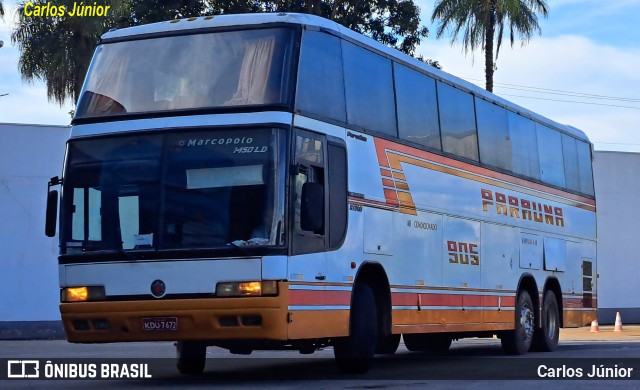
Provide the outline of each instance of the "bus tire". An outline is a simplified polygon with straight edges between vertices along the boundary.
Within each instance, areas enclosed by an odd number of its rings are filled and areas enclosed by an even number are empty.
[[[390,355],[395,354],[399,346],[401,334],[391,334],[386,336],[382,336],[378,338],[377,345],[376,354],[383,354]]]
[[[188,341],[180,341],[176,343],[177,357],[177,368],[180,373],[186,375],[201,375],[204,370],[206,359],[206,344],[200,342]]]
[[[440,334],[404,334],[403,339],[406,347],[409,351],[416,352],[426,351],[431,352],[446,352],[450,347],[452,342],[452,338],[446,335]]]
[[[350,334],[347,338],[338,339],[334,345],[334,354],[336,363],[339,369],[343,373],[354,374],[365,374],[370,368],[372,359],[376,350],[377,333],[377,312],[375,296],[372,290],[367,284],[357,283],[353,290],[352,303],[350,317]]]
[[[555,295],[552,291],[548,290],[544,293],[541,315],[541,322],[542,326],[535,331],[533,340],[532,351],[551,352],[557,349],[559,336],[559,326],[560,320],[558,303]]]
[[[518,295],[517,303],[515,313],[515,329],[513,330],[504,332],[501,336],[501,342],[503,350],[508,354],[521,355],[528,352],[532,343],[535,327],[535,313],[533,304],[528,291],[522,290]]]

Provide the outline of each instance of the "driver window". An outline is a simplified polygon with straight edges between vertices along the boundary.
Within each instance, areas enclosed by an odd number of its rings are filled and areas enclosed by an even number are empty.
[[[301,221],[300,216],[302,197],[302,189],[304,184],[308,182],[324,183],[323,171],[324,157],[323,141],[299,135],[296,138],[296,153],[298,166],[299,168],[295,176],[294,182],[295,188],[295,230],[301,230]]]

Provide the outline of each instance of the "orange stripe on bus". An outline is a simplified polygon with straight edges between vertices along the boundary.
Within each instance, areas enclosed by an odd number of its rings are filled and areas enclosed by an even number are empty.
[[[407,183],[401,182],[396,182],[395,184],[396,188],[403,190],[409,191],[409,187]]]
[[[406,181],[406,177],[403,173],[397,172],[393,171],[395,172],[392,172],[392,175],[394,179]]]

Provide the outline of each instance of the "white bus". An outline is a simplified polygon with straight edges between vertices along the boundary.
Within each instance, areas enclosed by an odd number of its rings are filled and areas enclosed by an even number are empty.
[[[331,345],[341,371],[366,372],[375,353],[395,353],[401,334],[408,350],[446,350],[455,338],[498,335],[507,353],[522,354],[531,349],[551,351],[557,347],[559,327],[583,326],[596,318],[596,225],[590,142],[581,131],[546,119],[330,21],[315,16],[283,13],[192,18],[110,31],[103,36],[91,64],[73,121],[62,179],[54,178],[49,185],[61,184],[61,196],[50,190],[47,233],[54,234],[59,199],[61,313],[68,340],[75,343],[178,340],[178,369],[184,373],[202,373],[208,345],[244,354],[260,349],[291,349],[306,353]]]

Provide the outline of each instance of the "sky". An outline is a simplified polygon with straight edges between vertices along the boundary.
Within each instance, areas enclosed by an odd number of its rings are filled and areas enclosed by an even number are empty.
[[[558,122],[579,128],[587,134],[597,150],[614,150],[640,152],[640,29],[638,25],[640,10],[640,0],[547,0],[549,4],[549,18],[540,20],[542,35],[536,35],[524,47],[518,42],[511,48],[507,37],[501,49],[494,78],[494,92],[504,98]],[[27,83],[22,80],[18,68],[19,51],[11,42],[10,38],[16,1],[5,1],[5,20],[0,22],[0,40],[4,41],[4,47],[0,48],[0,95],[9,93],[0,97],[0,122],[52,124],[69,124],[70,118],[68,112],[74,108],[70,102],[61,107],[56,103],[48,102],[44,82]],[[416,4],[420,7],[422,24],[430,29],[430,37],[423,39],[416,53],[439,62],[445,71],[484,87],[484,54],[479,51],[465,55],[460,44],[451,45],[448,34],[438,40],[435,35],[436,25],[431,23],[434,0],[416,0]]]

